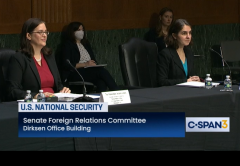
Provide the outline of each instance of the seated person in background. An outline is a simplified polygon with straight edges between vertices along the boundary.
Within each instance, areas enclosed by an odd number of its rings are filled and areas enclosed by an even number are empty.
[[[54,92],[70,93],[69,88],[63,87],[56,64],[54,57],[51,54],[51,50],[48,48],[46,46],[47,37],[49,33],[46,27],[45,22],[37,18],[29,18],[24,24],[22,28],[21,37],[21,48],[16,54],[11,57],[9,64],[7,82],[9,87],[8,92],[10,100],[24,99],[26,94],[26,90],[31,90],[32,97],[36,98],[40,89],[42,89],[46,97],[53,95]]]
[[[66,36],[65,35],[66,40],[63,45],[62,51],[65,63],[65,76],[68,80],[69,81],[82,81],[81,78],[75,70],[66,62],[67,58],[71,63],[79,72],[82,76],[84,80],[84,81],[88,81],[93,83],[96,87],[96,92],[100,93],[108,90],[107,87],[111,91],[118,90],[118,87],[114,80],[108,71],[103,67],[95,67],[85,68],[83,67],[94,66],[98,63],[97,62],[93,52],[90,44],[86,38],[86,33],[85,28],[83,24],[79,22],[71,22],[67,27],[65,34]]]
[[[186,20],[182,19],[177,19],[170,28],[169,31],[168,35],[166,38],[166,42],[168,46],[168,47],[162,50],[159,54],[157,64],[157,77],[158,85],[161,86],[169,86],[174,85],[185,82],[194,81],[200,81],[200,78],[198,76],[194,76],[194,67],[193,62],[194,64],[194,58],[193,54],[188,46],[191,42],[192,36],[191,26],[190,25]]]
[[[150,42],[154,42],[156,43],[158,48],[158,52],[159,52],[163,49],[166,48],[166,44],[164,40],[168,34],[168,32],[169,28],[172,23],[173,19],[173,12],[170,8],[164,7],[166,8],[162,8],[159,14],[158,23],[156,27],[154,28],[149,30],[145,35],[145,40]]]

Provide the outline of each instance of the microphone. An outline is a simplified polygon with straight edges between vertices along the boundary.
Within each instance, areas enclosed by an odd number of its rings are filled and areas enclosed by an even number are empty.
[[[69,59],[66,59],[67,63],[76,71],[81,78],[83,82],[83,97],[79,97],[71,101],[74,102],[95,102],[93,98],[86,96],[86,89],[85,82],[83,78],[76,68],[72,65]]]
[[[222,61],[224,61],[224,62],[228,67],[230,74],[230,79],[231,77],[231,70],[229,65],[228,64],[218,52],[211,48],[209,48],[211,52],[212,51],[216,53],[221,57]],[[223,66],[224,66],[224,65],[223,64]]]

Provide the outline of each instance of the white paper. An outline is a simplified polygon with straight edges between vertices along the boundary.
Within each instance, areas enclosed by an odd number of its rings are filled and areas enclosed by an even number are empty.
[[[106,92],[102,92],[100,96],[99,102],[107,102],[109,106],[110,105],[124,104],[131,103],[129,92],[128,90],[123,90],[119,91],[114,91]]]
[[[67,93],[54,93],[55,96],[60,97],[73,97],[74,98],[81,97],[84,95],[82,94]]]
[[[191,82],[187,82],[179,84],[176,85],[179,86],[184,86],[193,87],[197,87],[202,88],[200,87],[204,88],[205,87],[205,83],[203,82],[199,82],[193,81]],[[219,85],[221,83],[216,83],[212,82],[213,87],[215,87]]]
[[[20,99],[22,100],[16,100],[19,102],[24,102],[24,99]],[[37,102],[37,99],[33,99],[33,102]]]
[[[66,97],[72,98],[76,98],[84,96],[82,95],[84,94],[80,94],[68,93],[54,93],[54,95],[60,98],[63,97],[68,98]],[[86,94],[86,96],[93,98],[98,98],[101,96],[99,95],[92,95]]]
[[[55,97],[56,95],[61,101],[61,98],[64,98],[64,101],[71,101],[76,98],[81,97],[84,95],[82,94],[67,93],[54,93]],[[96,98],[100,98],[100,95],[90,95],[86,94],[86,96],[96,99]],[[20,102],[22,102],[25,100],[23,99],[19,100],[16,101]],[[33,102],[37,102],[37,99],[33,99]]]
[[[103,67],[108,65],[106,64],[100,64],[93,66],[89,66],[83,68],[97,67]]]

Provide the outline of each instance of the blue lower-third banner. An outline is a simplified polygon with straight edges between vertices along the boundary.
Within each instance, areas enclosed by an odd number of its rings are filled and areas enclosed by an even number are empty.
[[[19,112],[19,121],[18,123],[19,137],[185,137],[185,113],[183,112],[138,112],[112,112],[90,113],[80,113],[72,112],[68,113],[64,112]]]

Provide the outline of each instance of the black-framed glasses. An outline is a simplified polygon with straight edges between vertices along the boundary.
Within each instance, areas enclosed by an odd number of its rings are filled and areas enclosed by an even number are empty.
[[[41,35],[46,34],[44,35],[49,35],[49,31],[44,32],[40,31],[38,32],[31,32],[33,33],[37,33]]]

